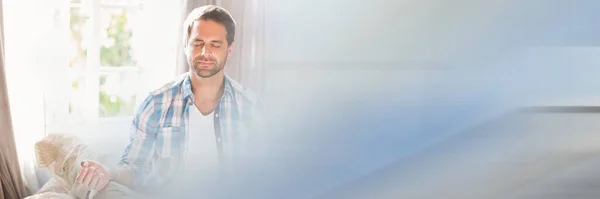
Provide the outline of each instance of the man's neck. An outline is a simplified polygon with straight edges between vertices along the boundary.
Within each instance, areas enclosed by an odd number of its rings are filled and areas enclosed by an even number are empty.
[[[219,100],[221,96],[223,91],[224,75],[222,72],[218,73],[211,77],[205,78],[200,77],[194,73],[190,71],[190,77],[191,81],[192,91],[194,94],[196,100],[202,102],[206,102],[213,101],[215,102]]]

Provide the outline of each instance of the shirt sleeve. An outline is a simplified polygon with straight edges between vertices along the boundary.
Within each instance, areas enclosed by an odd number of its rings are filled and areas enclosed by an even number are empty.
[[[120,161],[119,166],[130,171],[131,179],[134,187],[138,187],[143,186],[148,176],[147,176],[153,164],[155,151],[155,143],[157,132],[157,122],[159,118],[156,114],[153,96],[150,94],[138,108],[133,118],[132,125],[130,131],[130,137],[128,145],[125,149]]]

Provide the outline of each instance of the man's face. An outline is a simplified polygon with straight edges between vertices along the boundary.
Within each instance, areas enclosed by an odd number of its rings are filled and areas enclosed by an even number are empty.
[[[194,22],[190,32],[186,48],[186,55],[188,62],[193,72],[197,75],[203,78],[211,77],[222,71],[227,61],[228,56],[231,50],[227,42],[227,32],[224,26],[212,20],[199,20]]]

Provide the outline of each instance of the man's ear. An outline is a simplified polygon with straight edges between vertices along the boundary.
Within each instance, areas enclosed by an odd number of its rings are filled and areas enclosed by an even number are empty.
[[[187,55],[188,50],[189,46],[188,43],[189,45],[189,41],[190,39],[188,38],[183,38],[182,41],[181,45],[183,46],[181,46],[183,49],[185,54]],[[188,36],[189,38],[189,35]]]
[[[231,57],[233,49],[235,48],[234,42],[233,41],[229,47],[228,46],[227,55],[229,57]]]
[[[187,41],[184,41],[182,44],[184,54],[187,55],[188,51],[188,48]]]

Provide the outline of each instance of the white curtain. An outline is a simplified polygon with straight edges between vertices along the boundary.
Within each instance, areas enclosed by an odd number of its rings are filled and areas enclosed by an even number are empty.
[[[258,94],[262,94],[263,91],[265,71],[265,17],[265,0],[246,0],[242,1],[228,0],[220,0],[219,5],[230,11],[236,21],[237,28],[235,42],[235,47],[234,52],[228,63],[228,73],[235,79]]]
[[[225,68],[227,74],[258,94],[262,94],[264,88],[265,66],[265,29],[264,24],[265,0],[245,0],[241,1],[231,0],[184,0],[185,7],[185,11],[182,15],[181,24],[188,13],[195,8],[203,5],[212,4],[221,6],[228,10],[236,21],[235,49]],[[181,34],[179,34],[178,42],[179,46],[177,56],[178,56],[177,71],[178,74],[188,71],[188,66],[181,45]],[[180,33],[184,30],[180,26]]]
[[[63,72],[56,70],[66,62],[61,62],[62,57],[59,53],[64,46],[60,46],[59,28],[57,22],[60,15],[55,8],[59,5],[57,0],[28,0],[22,1],[4,1],[4,25],[6,44],[6,73],[9,98],[15,138],[22,177],[29,192],[34,192],[41,187],[36,170],[34,150],[34,143],[45,135],[46,131],[45,103],[44,99],[45,91],[52,92],[60,92],[49,89],[51,85],[46,83],[53,79],[60,79]]]

